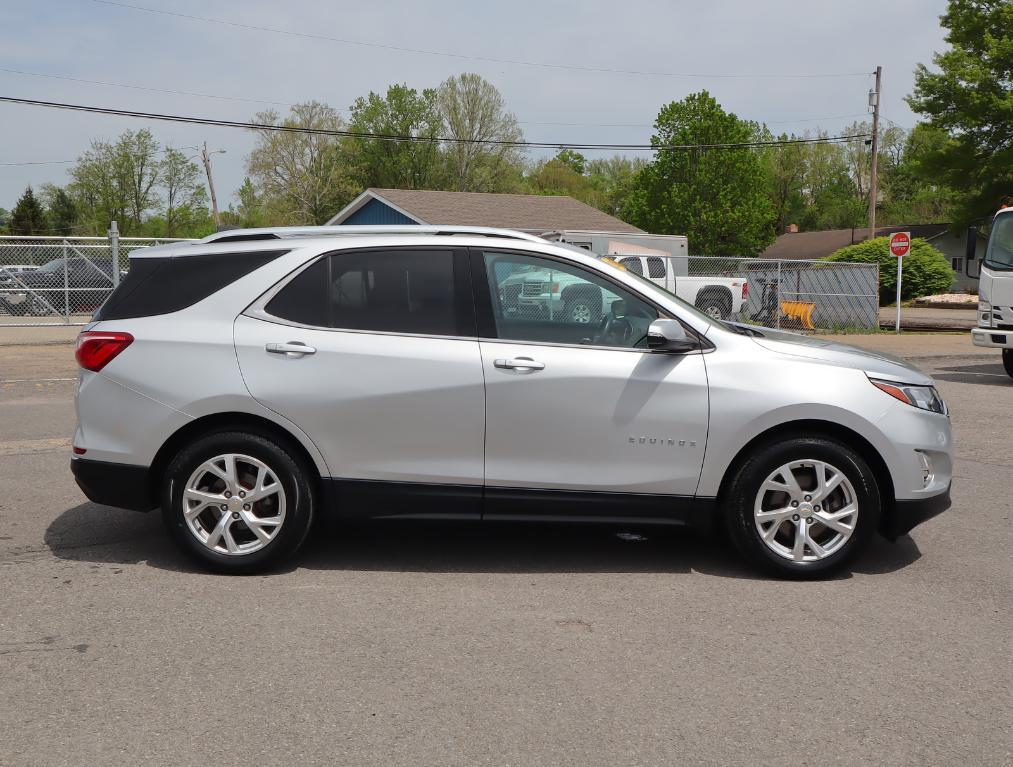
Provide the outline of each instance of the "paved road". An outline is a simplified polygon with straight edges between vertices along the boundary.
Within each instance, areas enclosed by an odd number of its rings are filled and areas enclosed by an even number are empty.
[[[741,567],[723,545],[686,534],[659,533],[631,542],[604,530],[381,528],[321,530],[293,569],[268,577],[228,578],[198,573],[169,546],[155,517],[88,504],[70,481],[66,443],[73,420],[70,348],[0,348],[0,765],[385,765],[986,765],[1010,764],[1010,507],[1013,485],[1010,421],[1013,387],[992,355],[940,357],[927,361],[953,407],[958,453],[954,508],[893,545],[880,541],[849,576],[819,584],[766,580]]]

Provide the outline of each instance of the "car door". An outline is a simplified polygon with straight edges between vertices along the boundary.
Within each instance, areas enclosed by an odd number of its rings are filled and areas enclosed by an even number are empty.
[[[703,352],[676,355],[646,350],[647,327],[660,313],[650,302],[597,272],[555,257],[490,250],[472,253],[472,272],[475,277],[482,360],[486,382],[486,510],[491,516],[519,514],[518,501],[537,498],[576,499],[567,514],[613,513],[637,515],[638,501],[651,501],[654,507],[676,507],[675,499],[694,496],[705,449],[708,420],[708,390]],[[552,273],[556,283],[614,296],[601,323],[573,323],[565,313],[552,316],[518,314],[501,305],[500,283],[524,273],[536,275]],[[558,511],[568,504],[553,504]]]
[[[242,374],[253,397],[306,432],[324,456],[340,497],[373,515],[441,516],[461,512],[478,516],[483,477],[484,383],[465,251],[414,248],[346,251],[319,258],[266,296],[235,321],[235,343]],[[443,494],[460,503],[440,504]]]

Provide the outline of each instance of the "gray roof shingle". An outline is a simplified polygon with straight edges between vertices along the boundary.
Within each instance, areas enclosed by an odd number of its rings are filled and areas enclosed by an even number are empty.
[[[569,196],[557,196],[390,189],[372,188],[368,190],[428,224],[441,225],[484,226],[545,231],[562,229],[638,233],[644,231]]]

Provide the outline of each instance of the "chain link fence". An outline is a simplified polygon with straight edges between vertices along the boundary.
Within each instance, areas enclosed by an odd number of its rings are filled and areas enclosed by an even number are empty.
[[[145,238],[120,238],[113,229],[108,237],[34,237],[0,236],[0,324],[11,326],[85,325],[91,314],[104,302],[129,267],[129,253],[136,249],[181,240]]]
[[[691,304],[717,318],[798,332],[838,332],[874,330],[879,327],[879,267],[875,264],[833,262],[814,260],[779,260],[755,258],[693,256],[649,256],[631,254],[608,256],[621,266],[647,278]]]

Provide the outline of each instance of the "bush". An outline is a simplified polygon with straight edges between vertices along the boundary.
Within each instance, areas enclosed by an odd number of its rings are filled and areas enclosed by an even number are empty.
[[[904,259],[902,282],[902,301],[950,291],[955,274],[945,256],[922,238],[913,238],[909,254]],[[881,305],[893,302],[896,298],[897,258],[890,253],[888,237],[880,237],[840,249],[823,260],[830,261],[873,263],[879,264],[879,292]]]

